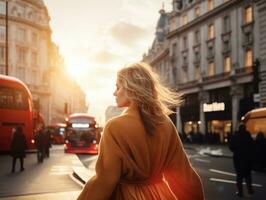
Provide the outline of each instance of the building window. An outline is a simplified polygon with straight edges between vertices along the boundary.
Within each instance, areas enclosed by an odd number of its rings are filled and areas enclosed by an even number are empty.
[[[209,46],[208,49],[208,56],[207,54],[208,59],[210,59],[214,57],[214,47],[213,46]]]
[[[200,42],[200,34],[198,29],[197,32],[196,30],[194,36],[195,34],[195,45],[199,44]]]
[[[20,63],[25,64],[26,62],[27,50],[25,48],[17,47],[17,59],[18,63]]]
[[[252,50],[251,49],[247,49],[245,53],[245,67],[252,67],[253,55]]]
[[[186,50],[188,46],[187,41],[187,37],[184,37],[183,40],[183,50]]]
[[[4,46],[0,46],[0,64],[5,64],[5,47]]]
[[[214,37],[214,25],[212,24],[208,26],[208,39],[213,39]]]
[[[36,46],[37,44],[37,34],[36,33],[32,33],[32,44]]]
[[[200,78],[200,66],[199,65],[195,65],[194,78],[195,80],[199,80]]]
[[[208,9],[209,11],[213,9],[214,7],[213,0],[208,0]]]
[[[231,58],[232,57],[228,56],[224,58],[224,72],[230,72],[231,70]]]
[[[194,54],[194,62],[200,62],[200,56],[199,51],[195,51]]]
[[[6,33],[5,26],[0,25],[0,40],[5,40],[5,35]]]
[[[32,52],[32,63],[35,67],[37,64],[37,53],[36,52]]]
[[[188,74],[187,70],[183,70],[183,78],[182,76],[183,83],[189,82],[188,81]]]
[[[194,13],[195,18],[199,17],[200,15],[200,7],[198,5],[196,8],[195,6]]]
[[[26,34],[26,30],[22,28],[18,28],[17,31],[17,41],[21,42],[25,42],[27,39]]]
[[[215,74],[215,67],[214,62],[210,62],[208,65],[208,76],[214,76]]]
[[[252,43],[252,33],[250,32],[248,32],[244,34],[244,45],[247,45]]]
[[[253,13],[252,8],[253,7],[249,6],[245,8],[245,24],[251,23],[253,20]]]
[[[184,15],[182,18],[182,24],[184,25],[188,23],[188,19],[187,15]]]
[[[230,51],[230,42],[231,41],[227,40],[223,42],[223,52],[227,52]]]
[[[224,30],[224,33],[230,32],[231,31],[231,27],[230,18],[229,16],[225,16],[223,22],[224,22],[223,26],[224,24],[223,28],[224,28],[223,32]]]
[[[184,66],[188,65],[188,61],[187,56],[183,56],[183,66]]]

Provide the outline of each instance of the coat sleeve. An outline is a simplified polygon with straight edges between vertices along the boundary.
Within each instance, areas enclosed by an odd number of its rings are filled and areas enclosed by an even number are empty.
[[[172,138],[171,143],[172,147],[173,147],[169,153],[169,162],[168,166],[165,171],[164,176],[170,188],[175,195],[179,200],[203,200],[204,196],[203,187],[199,175],[195,171],[191,165],[187,157],[180,139],[176,130],[174,130],[175,133]]]
[[[96,163],[96,173],[86,184],[82,191],[77,200],[107,200],[111,195],[116,186],[119,181],[121,173],[121,155],[115,135],[111,132],[110,128],[110,124],[107,124],[104,130],[104,132],[100,143],[99,156]]]

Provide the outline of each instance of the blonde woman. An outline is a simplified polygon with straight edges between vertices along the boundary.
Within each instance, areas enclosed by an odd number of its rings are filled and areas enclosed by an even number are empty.
[[[175,127],[168,116],[172,111],[167,107],[179,104],[179,95],[170,91],[159,83],[157,75],[153,72],[148,64],[140,62],[128,65],[120,70],[117,75],[117,87],[114,93],[118,107],[127,107],[126,111],[121,115],[112,119],[106,124],[100,144],[100,151],[96,166],[96,175],[91,178],[86,184],[83,190],[77,200],[185,200],[200,200],[204,199],[202,184],[199,177],[192,167],[186,155]]]

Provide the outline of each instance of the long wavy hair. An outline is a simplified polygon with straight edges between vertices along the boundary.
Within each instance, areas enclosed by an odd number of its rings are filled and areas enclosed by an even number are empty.
[[[128,97],[133,103],[137,105],[138,109],[146,131],[151,135],[153,135],[155,128],[163,122],[163,118],[167,115],[174,113],[171,109],[177,106],[181,103],[181,95],[169,89],[161,84],[159,80],[159,76],[152,70],[151,66],[143,62],[140,62],[127,65],[118,72],[117,77],[119,82],[126,91]]]

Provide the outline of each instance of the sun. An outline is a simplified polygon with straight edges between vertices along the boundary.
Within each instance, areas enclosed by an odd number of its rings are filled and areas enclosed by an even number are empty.
[[[85,65],[79,62],[68,62],[70,63],[66,63],[66,65],[67,71],[70,76],[76,80],[80,79],[82,77],[87,74],[87,69]]]

